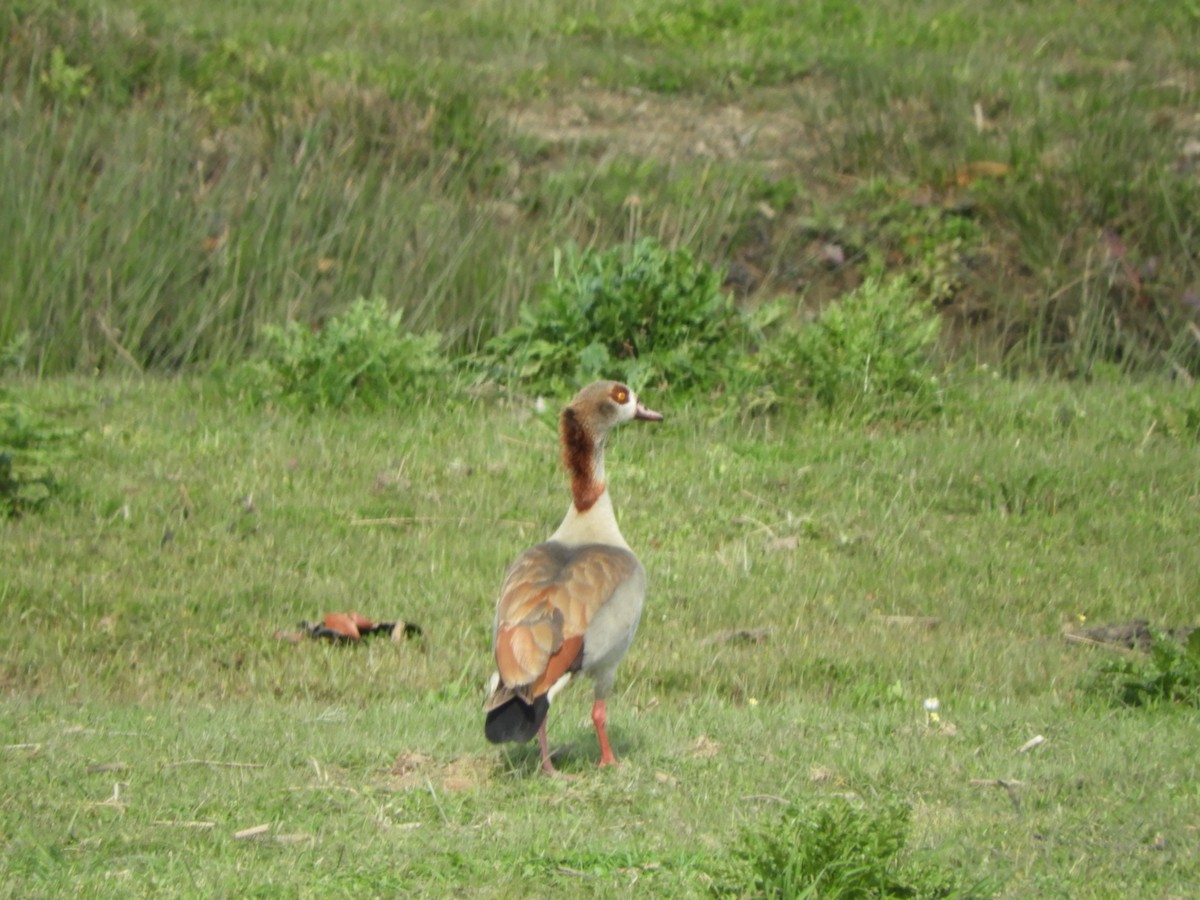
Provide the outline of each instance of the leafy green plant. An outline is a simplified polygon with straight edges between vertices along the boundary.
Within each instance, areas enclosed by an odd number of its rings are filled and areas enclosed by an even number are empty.
[[[1191,390],[1182,390],[1177,394],[1148,405],[1159,432],[1177,440],[1193,442],[1200,438],[1200,401]]]
[[[46,92],[52,100],[64,103],[86,100],[91,94],[91,86],[89,82],[90,68],[85,65],[72,65],[67,62],[66,55],[62,47],[57,46],[52,49],[46,70],[41,74],[40,81]]]
[[[1092,676],[1091,684],[1094,689],[1120,705],[1131,706],[1146,706],[1158,703],[1173,703],[1200,708],[1200,629],[1196,629],[1184,643],[1162,634],[1153,635],[1148,657],[1125,657],[1106,660],[1098,666]]]
[[[718,889],[729,894],[789,898],[809,897],[836,898],[981,897],[992,894],[982,885],[967,885],[958,873],[904,856],[911,810],[900,802],[884,802],[872,810],[843,801],[815,807],[789,806],[775,825],[747,833],[736,855],[742,879]]]
[[[782,338],[767,352],[765,364],[778,382],[796,382],[827,410],[874,419],[903,409],[910,414],[922,414],[939,408],[941,389],[931,357],[940,332],[940,318],[927,303],[916,300],[910,282],[895,277],[887,281],[872,279],[824,310],[815,321]]]
[[[722,289],[722,272],[696,260],[686,249],[671,250],[646,238],[630,246],[618,246],[604,251],[580,250],[573,246],[556,253],[553,277],[541,303],[521,308],[519,324],[490,341],[482,359],[501,375],[517,379],[532,388],[552,390],[602,377],[616,377],[635,385],[651,384],[683,390],[716,387],[730,380],[755,327],[751,320],[739,312]]]
[[[8,341],[0,346],[0,373],[9,372],[20,372],[25,368],[28,358],[31,339],[31,334],[27,329],[19,332]]]
[[[343,315],[334,317],[318,329],[292,320],[285,326],[269,326],[263,329],[264,349],[262,356],[243,369],[243,378],[258,400],[278,399],[312,409],[344,407],[356,403],[375,408],[427,395],[451,369],[440,348],[440,337],[437,333],[413,334],[402,326],[403,311],[389,311],[383,299],[358,299]]]
[[[77,436],[77,431],[51,426],[38,419],[29,408],[0,394],[0,516],[8,518],[19,516],[42,509],[62,486],[55,473],[53,464],[60,458],[65,442]]]
[[[915,292],[935,307],[953,300],[962,287],[962,275],[970,258],[977,252],[982,242],[982,232],[975,220],[933,204],[918,204],[907,198],[893,196],[896,187],[882,182],[864,191],[852,201],[857,204],[868,204],[871,211],[864,241],[868,248],[868,271],[881,275],[887,271],[902,271],[908,276]]]

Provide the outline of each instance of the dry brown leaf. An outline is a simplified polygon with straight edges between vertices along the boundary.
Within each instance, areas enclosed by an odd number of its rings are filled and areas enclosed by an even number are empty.
[[[404,752],[399,755],[394,762],[390,772],[393,775],[406,775],[427,764],[431,761],[431,757],[415,752]]]
[[[1009,172],[1011,167],[1005,163],[993,161],[976,161],[959,167],[956,171],[955,183],[961,186],[968,186],[978,180],[990,178],[994,179],[1005,177]]]
[[[701,735],[696,741],[693,746],[690,755],[696,758],[710,758],[716,756],[719,752],[721,748],[720,744],[704,735]]]
[[[821,248],[821,255],[824,262],[835,269],[844,265],[846,259],[845,252],[841,245],[834,243],[824,243]]]

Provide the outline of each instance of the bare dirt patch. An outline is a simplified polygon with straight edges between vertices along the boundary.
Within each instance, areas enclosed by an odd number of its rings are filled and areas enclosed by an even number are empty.
[[[821,205],[832,200],[830,194],[848,189],[846,183],[825,184],[835,167],[827,158],[836,142],[836,119],[828,114],[834,95],[833,86],[815,77],[784,87],[758,89],[731,100],[699,96],[666,96],[640,90],[614,91],[588,85],[564,95],[538,100],[506,113],[506,123],[514,132],[534,138],[547,146],[549,167],[565,156],[592,157],[598,169],[619,158],[698,167],[726,164],[737,165],[766,184],[793,178]],[[804,224],[795,222],[798,210],[778,210],[760,202],[748,222],[727,238],[727,287],[738,296],[795,294],[813,289],[811,268],[820,282],[833,281],[830,291],[818,290],[813,296],[840,293],[857,282],[821,263],[822,241],[804,233]]]
[[[430,785],[450,793],[458,793],[483,786],[490,781],[495,761],[478,757],[460,757],[449,760],[440,760],[415,752],[404,752],[397,757],[388,773],[388,788],[397,791],[428,790]]]
[[[739,102],[720,102],[704,98],[663,96],[638,90],[619,92],[588,86],[568,95],[540,101],[508,113],[507,120],[511,128],[562,149],[579,148],[669,162],[680,160],[734,160],[762,162],[767,172],[783,171],[813,158],[820,140],[813,110],[825,91],[816,86],[758,91]]]

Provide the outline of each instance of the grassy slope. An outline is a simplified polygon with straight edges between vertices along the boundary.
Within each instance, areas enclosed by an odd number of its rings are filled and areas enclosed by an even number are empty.
[[[699,403],[671,409],[663,426],[624,429],[611,449],[612,486],[624,530],[653,577],[649,608],[609,713],[621,768],[596,773],[586,688],[574,687],[554,711],[551,735],[574,782],[538,778],[533,747],[501,752],[483,743],[479,709],[494,592],[508,558],[552,528],[565,505],[551,419],[500,403],[407,410],[388,417],[304,416],[239,411],[197,385],[112,381],[22,384],[20,394],[64,423],[87,427],[78,457],[65,466],[70,498],[47,513],[6,525],[0,553],[1,734],[5,745],[0,838],[6,895],[139,894],[467,892],[500,895],[701,893],[746,826],[772,820],[780,798],[898,797],[915,804],[914,847],[999,882],[1005,896],[1185,896],[1200,875],[1195,715],[1169,710],[1118,711],[1097,704],[1080,681],[1099,654],[1063,642],[1063,624],[1148,618],[1170,624],[1192,621],[1199,563],[1187,532],[1200,494],[1194,444],[1162,433],[1163,410],[1187,399],[1165,386],[982,383],[937,427],[866,432],[807,417],[744,421]],[[346,648],[276,642],[274,630],[345,608],[421,623],[424,641]],[[940,628],[914,631],[880,622],[878,614],[939,616]],[[720,639],[732,628],[769,628],[764,643]],[[927,725],[921,700],[937,695],[945,730]],[[1018,778],[1018,810],[1004,790],[970,781]],[[268,823],[268,839],[235,840],[235,831]],[[1037,733],[1049,740],[1024,756],[1015,749]]]
[[[834,298],[872,268],[889,267],[943,284],[933,298],[963,331],[962,342],[993,359],[1014,349],[1017,362],[1083,371],[1097,358],[1153,369],[1168,359],[1196,368],[1196,344],[1183,325],[1197,284],[1195,223],[1184,213],[1197,203],[1194,102],[1200,18],[1190,4],[1026,3],[1013,10],[959,2],[702,3],[640,0],[609,4],[564,2],[261,4],[80,0],[60,6],[21,0],[7,19],[9,60],[0,73],[0,228],[18,237],[0,262],[0,344],[27,327],[33,334],[32,360],[51,371],[199,364],[238,358],[263,322],[320,321],[361,295],[384,297],[411,312],[408,321],[468,348],[508,324],[546,277],[554,248],[570,240],[605,246],[624,239],[632,226],[625,198],[640,197],[638,229],[734,270],[750,303],[782,293],[804,306]],[[943,205],[978,220],[982,238],[966,248],[920,246]],[[1005,178],[960,185],[959,168],[971,162],[1007,166]],[[1099,234],[1107,229],[1127,248],[1117,260]],[[845,253],[845,265],[830,265],[826,243]]]

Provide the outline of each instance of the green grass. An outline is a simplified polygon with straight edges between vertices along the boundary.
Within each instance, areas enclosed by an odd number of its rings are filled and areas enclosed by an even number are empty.
[[[1192,97],[1200,24],[1194,4],[1046,3],[1005,10],[967,3],[745,3],[633,0],[612,4],[536,2],[293,4],[163,3],[158,0],[17,0],[0,17],[7,51],[0,70],[0,229],[14,236],[0,262],[0,347],[27,329],[33,336],[30,367],[51,372],[207,366],[240,358],[265,324],[321,322],[361,296],[386,298],[414,328],[439,331],[457,351],[473,349],[514,322],[518,306],[543,290],[558,246],[607,247],[642,235],[731,269],[731,286],[750,307],[783,294],[799,319],[881,269],[913,275],[948,319],[947,342],[957,353],[1018,367],[1086,374],[1097,361],[1141,370],[1200,369],[1200,348],[1186,327],[1196,289],[1194,208],[1200,200]],[[972,217],[978,234],[921,245],[962,215]],[[977,175],[979,163],[1002,166],[999,178]]]
[[[355,4],[15,0],[0,11],[0,352],[11,466],[0,550],[0,896],[738,895],[823,865],[933,895],[939,883],[1006,897],[1190,896],[1200,876],[1195,709],[1163,699],[1132,709],[1112,703],[1113,678],[1192,684],[1187,659],[1160,673],[1141,657],[1065,642],[1063,626],[1147,619],[1160,626],[1195,625],[1197,466],[1196,220],[1200,188],[1194,101],[1200,20],[1195,4],[780,3],[661,0]],[[867,279],[897,285],[941,318],[937,393],[916,421],[895,387],[869,415],[811,408],[803,371],[768,370],[784,343],[742,362],[777,379],[713,398],[644,386],[666,423],[621,432],[610,449],[611,483],[624,529],[652,578],[647,613],[609,709],[619,769],[598,771],[586,688],[572,688],[551,714],[565,780],[540,777],[535,747],[500,750],[483,742],[481,704],[495,591],[511,557],[552,530],[566,506],[553,417],[507,384],[401,392],[393,375],[376,384],[383,408],[307,413],[285,403],[248,404],[241,365],[271,348],[316,405],[340,405],[350,348],[390,373],[459,364],[545,298],[564,247],[602,254],[650,238],[715,267],[742,308],[776,310],[793,336]],[[421,624],[423,638],[346,647],[278,641],[275,631],[350,609]],[[827,369],[878,374],[877,328],[858,328],[860,357]],[[1072,382],[991,378],[1006,369],[1084,376]],[[833,822],[848,835],[814,848],[804,830]],[[898,368],[926,373],[923,342]],[[350,312],[360,296],[386,302],[369,315]],[[372,325],[386,318],[406,329],[393,341]]]
[[[7,896],[260,894],[707,895],[720,887],[750,834],[778,823],[786,802],[801,810],[846,798],[866,810],[911,808],[905,859],[991,885],[1003,896],[1187,896],[1200,873],[1192,828],[1199,814],[1194,710],[1164,706],[1122,710],[1088,686],[1096,666],[1113,652],[1064,642],[1063,625],[1148,618],[1161,625],[1195,624],[1194,587],[1200,577],[1189,531],[1199,493],[1194,434],[1166,431],[1164,411],[1188,405],[1187,392],[1163,383],[1012,383],[979,376],[937,420],[913,427],[851,425],[800,411],[748,419],[726,404],[651,402],[668,416],[662,426],[623,429],[610,448],[611,484],[624,532],[647,566],[652,586],[642,627],[610,705],[610,730],[621,767],[598,771],[586,687],[573,687],[553,710],[550,736],[572,781],[540,777],[535,747],[500,750],[484,743],[481,708],[494,595],[509,558],[554,528],[567,503],[551,413],[537,415],[530,401],[435,401],[382,414],[308,414],[238,407],[202,381],[53,380],[10,387],[49,427],[85,430],[48,509],[7,523],[0,547],[0,729],[5,779],[0,791],[0,848]],[[422,640],[346,647],[276,641],[274,631],[344,608],[421,624]],[[883,616],[937,616],[937,629],[891,624]],[[728,637],[730,629],[768,629],[762,642]],[[922,702],[940,697],[939,723],[928,722]],[[1048,740],[1025,754],[1016,750],[1037,733]],[[238,839],[236,832],[263,824],[265,836]]]

